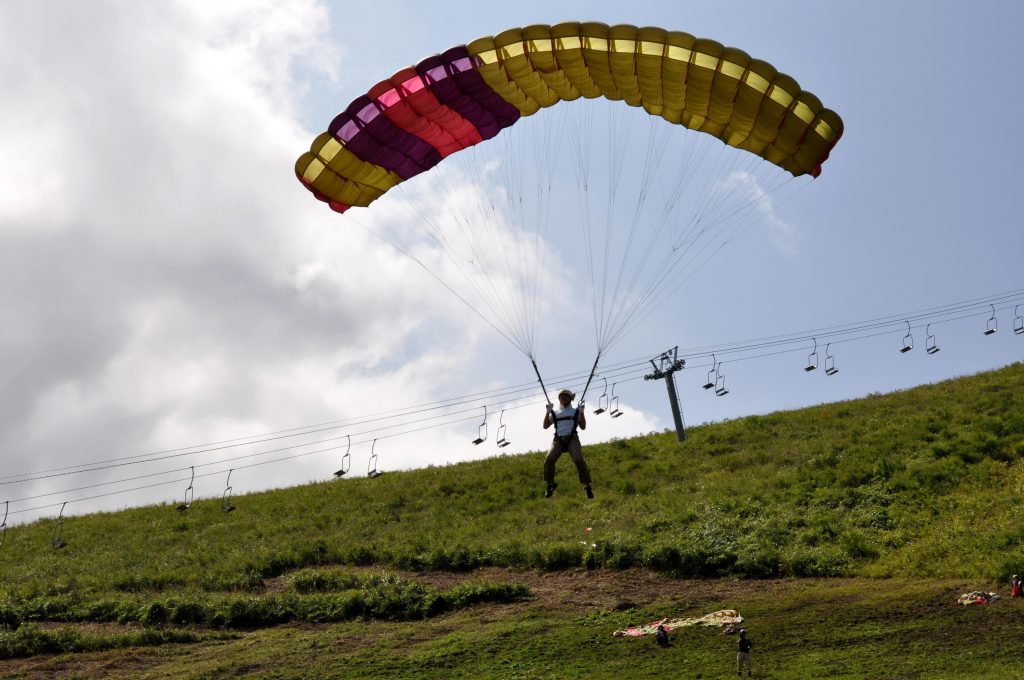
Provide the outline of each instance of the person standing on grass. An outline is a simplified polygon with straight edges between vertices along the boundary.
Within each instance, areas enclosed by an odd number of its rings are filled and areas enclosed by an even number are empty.
[[[1018,597],[1024,597],[1024,584],[1021,579],[1017,574],[1014,574],[1010,580],[1011,589],[1010,596],[1015,598]]]
[[[742,670],[745,665],[748,677],[752,675],[750,652],[753,643],[746,635],[745,629],[740,629],[739,633],[739,637],[737,641],[737,675],[742,677]]]
[[[555,482],[555,464],[564,451],[569,452],[577,468],[580,483],[583,484],[587,498],[593,498],[590,471],[584,458],[577,430],[586,430],[586,418],[582,409],[572,407],[572,401],[576,396],[570,389],[562,389],[558,394],[560,408],[556,411],[552,404],[548,404],[542,427],[547,429],[554,425],[555,432],[551,448],[544,462],[544,479],[547,485],[544,498],[550,498],[557,486]]]

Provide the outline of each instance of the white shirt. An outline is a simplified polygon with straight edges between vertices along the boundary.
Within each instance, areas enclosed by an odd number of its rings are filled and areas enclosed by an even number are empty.
[[[560,408],[554,411],[556,418],[555,425],[556,435],[561,436],[567,436],[572,432],[574,424],[574,418],[577,412],[576,408],[569,406],[570,407]]]

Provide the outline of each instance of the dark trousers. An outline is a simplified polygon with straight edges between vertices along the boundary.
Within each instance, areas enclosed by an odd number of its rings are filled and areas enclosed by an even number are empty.
[[[568,450],[576,466],[581,484],[589,486],[591,482],[590,472],[584,457],[578,435],[574,434],[567,443],[563,443],[562,439],[557,436],[554,437],[551,448],[545,460],[544,467],[544,479],[547,484],[553,484],[555,479],[555,471],[556,463],[562,454]]]

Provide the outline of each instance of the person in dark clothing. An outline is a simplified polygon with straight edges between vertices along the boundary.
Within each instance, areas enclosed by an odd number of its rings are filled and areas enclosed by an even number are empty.
[[[745,664],[747,670],[748,677],[752,675],[750,655],[750,651],[753,644],[751,640],[747,637],[745,629],[739,630],[739,637],[737,641],[737,675],[742,677],[742,670]]]
[[[663,625],[659,624],[656,632],[655,639],[658,645],[664,648],[672,646],[670,642],[667,629]]]

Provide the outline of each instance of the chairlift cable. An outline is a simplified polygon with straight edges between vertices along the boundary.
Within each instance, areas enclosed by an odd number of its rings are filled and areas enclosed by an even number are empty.
[[[175,454],[145,461],[127,462],[56,474],[43,475],[7,483],[18,483],[86,473],[138,464],[143,462],[150,463],[203,453],[234,448],[242,445],[233,445]],[[340,440],[351,435],[341,435],[334,437],[296,444],[269,450],[230,457],[207,463],[199,463],[191,467],[206,467],[220,463],[238,461]],[[373,434],[409,425],[416,424],[476,411],[478,406],[451,413],[447,413],[382,427],[356,432],[356,436]],[[146,474],[130,478],[79,487],[70,491],[80,490],[163,475],[191,468],[186,467],[178,469]],[[13,500],[17,502],[69,492],[63,491],[46,493]],[[463,422],[468,419],[462,418],[439,423],[423,429]],[[506,411],[530,406],[530,403],[506,407]],[[387,438],[396,435],[392,434],[382,434],[377,438]],[[493,406],[502,406],[504,402],[499,402]]]
[[[139,463],[150,462],[172,453],[203,453],[211,451],[270,442],[293,437],[314,434],[386,420],[479,402],[479,398],[506,398],[506,402],[522,398],[511,396],[520,393],[524,395],[532,391],[535,383],[529,382],[502,388],[480,392],[392,410],[368,414],[360,417],[330,421],[294,428],[171,449],[166,449],[143,454],[93,461],[70,466],[66,466],[30,473],[0,477],[0,484],[11,484],[42,479],[33,475],[66,471],[78,472],[80,468],[129,461]],[[636,358],[609,365],[605,370],[620,370],[644,365],[647,360]],[[556,375],[555,380],[582,380],[583,372]]]
[[[277,459],[253,463],[243,466],[239,466],[233,469],[242,469],[291,460],[298,458],[337,450],[341,448],[341,445],[331,447],[314,451],[305,452]],[[96,495],[64,502],[62,508],[69,502],[80,502],[145,489],[168,485],[173,483],[177,483],[185,479],[180,479],[123,490]],[[429,425],[402,432],[397,432],[376,437],[375,439],[387,438],[401,436],[439,427],[475,420],[475,417],[472,416],[448,422]],[[729,360],[732,362],[750,360],[800,351],[805,348],[798,347],[770,352],[762,352],[758,354],[740,357],[736,357]],[[831,341],[836,344],[861,340],[890,334],[893,330],[889,329],[835,341]],[[59,504],[52,504],[8,512],[9,514],[14,515],[30,512],[51,507],[55,507]],[[979,316],[980,313],[975,312],[944,320],[942,323],[973,317]],[[213,465],[225,462],[230,462],[238,458],[213,463],[201,464],[194,467],[200,467]],[[222,473],[223,470],[216,472],[207,473],[200,475],[195,475],[195,478],[199,478]],[[635,380],[639,380],[642,376],[624,379],[617,382],[627,382]],[[723,350],[727,353],[739,351],[743,348],[738,348],[733,345],[732,349]],[[506,407],[510,409],[523,408],[532,404],[522,404],[522,405]],[[239,458],[253,457],[257,455],[264,455],[271,452],[264,452],[260,454],[250,454]],[[946,305],[934,309],[946,309],[952,307],[952,305]],[[1011,307],[1001,307],[996,311],[1001,311]],[[846,328],[846,333],[855,332],[847,327]],[[782,344],[785,340],[780,340],[775,344]],[[871,330],[871,327],[865,327],[865,330]],[[154,477],[157,474],[167,474],[165,473],[154,473]],[[69,493],[66,490],[62,493]],[[366,441],[356,443],[366,443]]]
[[[791,344],[810,334],[809,332],[800,335],[792,334],[784,336],[773,336],[765,339],[761,342],[747,341],[745,346],[738,343],[732,343],[723,349],[716,350],[723,353],[736,353],[785,344]],[[986,298],[979,298],[962,302],[930,308],[910,315],[900,315],[912,318],[925,318],[926,313],[941,310],[953,311],[958,305],[962,308],[980,300],[994,300],[998,301],[1013,298],[1024,290],[1017,290],[1004,293]],[[832,333],[828,333],[829,328],[824,332],[818,331],[816,334],[822,337],[831,337],[841,333],[848,335],[863,330],[867,330],[877,325],[876,320],[870,320],[870,323],[865,323],[858,330],[853,324],[831,327],[838,330]],[[224,446],[213,448],[188,451],[198,447],[187,447],[180,449],[173,449],[168,451],[175,452],[187,451],[183,455],[206,453],[212,450],[220,450],[237,446],[246,446],[252,444],[263,443],[277,439],[282,439],[288,437],[274,437],[256,441],[246,441],[242,443],[237,443],[232,446]],[[890,329],[874,333],[865,334],[840,340],[832,340],[836,345],[845,342],[856,341],[888,334],[893,331]],[[744,360],[778,355],[796,350],[781,350],[781,351],[756,354],[745,357],[734,358],[730,361]],[[18,475],[26,478],[13,481],[8,481],[0,482],[6,484],[28,482],[62,475],[56,475],[51,474],[47,475],[27,477],[24,475]],[[980,315],[980,313],[976,312],[972,314],[965,314],[940,321],[930,323],[942,323],[949,322]],[[65,474],[74,474],[94,471],[97,469],[106,469],[119,466],[105,466],[105,467],[86,469],[81,469]],[[705,347],[703,348],[695,348],[691,350],[683,350],[680,354],[700,354],[702,350],[706,352],[709,348]],[[279,450],[284,450],[306,446],[314,445],[323,441],[323,440],[316,442],[307,442],[290,447],[285,447]],[[114,461],[130,460],[144,456],[148,456],[153,454],[142,454],[120,459],[110,459]],[[143,462],[155,462],[161,459],[152,458],[148,460],[137,460],[132,463],[124,463],[127,464],[135,464]],[[57,468],[54,470],[59,471],[82,467],[88,464],[81,464],[77,466],[69,466],[65,468]],[[420,412],[432,410],[443,407],[435,405],[433,409],[429,408],[421,410]],[[225,440],[226,443],[239,442],[238,438],[231,440]],[[251,455],[263,455],[278,451],[278,450],[263,453]],[[313,434],[318,433],[306,431],[298,434]],[[889,317],[879,317],[883,320],[896,318],[891,316]],[[1011,307],[999,307],[1000,312]],[[486,393],[478,393],[481,394],[492,394],[496,391],[491,391]],[[430,418],[412,422],[422,422]],[[340,426],[332,428],[325,429],[338,429]],[[10,479],[15,476],[11,476],[3,479]],[[283,432],[290,432],[293,430],[284,430]],[[152,474],[166,474],[166,472]],[[434,402],[431,404],[441,403],[443,402]],[[377,420],[384,419],[379,417]],[[450,400],[441,400],[444,401],[452,401]]]

